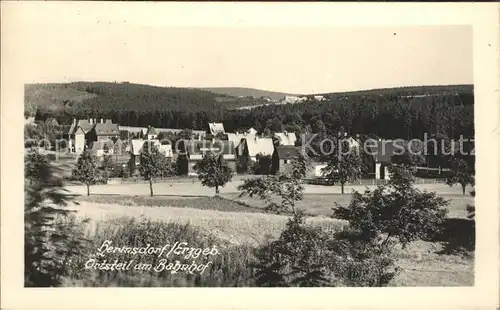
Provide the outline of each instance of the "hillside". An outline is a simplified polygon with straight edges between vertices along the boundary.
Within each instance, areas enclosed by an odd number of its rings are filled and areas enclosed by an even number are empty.
[[[270,91],[250,88],[234,87],[215,87],[211,88],[200,88],[214,93],[238,98],[241,97],[249,97],[256,98],[267,97],[273,100],[281,100],[286,96],[292,94]]]
[[[76,82],[63,84],[30,84],[25,87],[26,114],[33,114],[36,108],[36,120],[43,120],[49,117],[54,117],[62,124],[70,124],[73,118],[108,118],[124,126],[150,126],[168,128],[207,130],[208,122],[224,122],[226,131],[232,132],[253,127],[262,133],[267,129],[273,131],[316,132],[325,131],[331,133],[341,128],[353,133],[363,133],[388,138],[400,138],[421,137],[425,133],[444,133],[454,137],[460,134],[470,136],[474,135],[474,94],[472,85],[432,86],[395,88],[387,89],[323,94],[325,100],[319,101],[311,99],[302,103],[290,104],[275,104],[261,105],[268,103],[265,99],[244,97],[240,98],[214,93],[205,89],[162,87],[128,83],[88,82]],[[250,109],[235,109],[244,106],[255,107]]]
[[[377,89],[363,90],[343,92],[322,93],[314,95],[322,95],[326,97],[351,96],[372,96],[376,95],[381,96],[395,96],[402,97],[406,96],[409,97],[431,95],[441,95],[468,94],[473,94],[473,85],[431,85],[429,86],[420,86],[400,87]]]

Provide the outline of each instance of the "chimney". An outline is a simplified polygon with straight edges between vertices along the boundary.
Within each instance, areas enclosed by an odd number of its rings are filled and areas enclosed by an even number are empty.
[[[102,125],[104,122],[104,121],[101,117],[100,122]]]
[[[89,124],[92,125],[93,124],[93,120],[91,117],[89,120]]]
[[[71,124],[76,125],[76,118],[73,118],[73,123]]]

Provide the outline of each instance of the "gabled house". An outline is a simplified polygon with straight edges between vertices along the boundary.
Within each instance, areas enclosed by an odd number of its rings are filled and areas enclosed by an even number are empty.
[[[206,140],[199,141],[195,140],[183,140],[183,149],[178,151],[178,155],[187,155],[187,163],[188,167],[183,171],[187,171],[189,173],[195,173],[194,165],[203,159],[203,156],[208,153],[212,153],[215,155],[222,155],[224,159],[227,163],[229,167],[232,171],[236,171],[236,156],[234,144],[230,141],[224,141],[218,140],[214,141]]]
[[[225,134],[225,130],[223,124],[224,123],[217,123],[213,122],[215,123],[209,123],[209,129],[212,136],[215,136],[219,134]]]
[[[93,128],[93,119],[88,120],[84,119],[79,120],[73,119],[71,126],[67,130],[63,131],[63,137],[68,140],[68,147],[71,153],[80,153],[84,151],[89,144],[89,141],[95,141],[90,139],[90,133]]]
[[[375,143],[367,144],[366,147],[369,153],[373,158],[375,165],[375,179],[389,179],[390,175],[388,169],[389,166],[392,162],[392,157],[396,155],[402,155],[406,148],[405,141],[401,140],[379,140]]]
[[[93,141],[104,142],[116,138],[116,139],[120,137],[120,133],[118,124],[114,124],[109,118],[105,122],[102,118],[99,123],[95,123],[94,126],[89,135],[89,138]]]
[[[140,155],[144,147],[157,147],[160,151],[160,146],[161,146],[160,142],[157,140],[155,140],[131,139],[133,140],[130,140],[130,146],[129,150],[130,156],[129,165],[132,170],[136,168],[140,163]]]
[[[249,129],[248,129],[247,133],[251,135],[257,135],[258,131],[257,133],[257,130],[252,127]]]
[[[292,172],[293,166],[293,161],[297,159],[301,154],[301,148],[293,146],[276,146],[272,156],[272,171],[279,173],[288,173]]]
[[[243,156],[249,156],[247,157],[255,163],[257,155],[268,156],[272,156],[274,151],[274,146],[272,138],[263,138],[256,135],[248,135],[244,139],[238,146],[237,153]]]

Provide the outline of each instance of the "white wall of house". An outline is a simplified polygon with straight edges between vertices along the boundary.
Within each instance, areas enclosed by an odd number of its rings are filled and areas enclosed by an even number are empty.
[[[75,151],[76,153],[80,153],[83,152],[85,145],[85,137],[83,133],[76,133],[75,136]]]
[[[323,174],[321,170],[327,166],[326,164],[319,164],[314,167],[315,175],[317,177],[321,177]]]

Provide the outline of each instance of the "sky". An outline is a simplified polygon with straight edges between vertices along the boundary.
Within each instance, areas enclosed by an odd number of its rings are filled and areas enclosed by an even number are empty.
[[[141,23],[111,23],[97,17],[85,19],[81,15],[73,19],[69,15],[59,19],[46,12],[38,12],[38,16],[26,14],[17,19],[15,44],[19,44],[17,57],[21,59],[21,70],[25,83],[84,81],[126,81],[153,85],[187,87],[247,87],[291,93],[316,93],[405,86],[462,84],[473,84],[472,52],[472,28],[468,26],[367,26],[291,27],[252,26],[246,27],[178,27]]]

